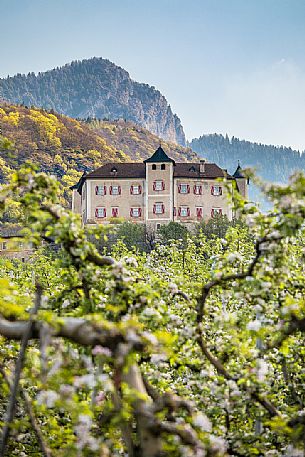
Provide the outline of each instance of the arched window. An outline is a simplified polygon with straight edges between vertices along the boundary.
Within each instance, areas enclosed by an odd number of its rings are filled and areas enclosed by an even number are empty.
[[[161,164],[161,170],[165,170],[165,164]]]
[[[152,170],[156,170],[156,164],[153,164],[152,166]]]

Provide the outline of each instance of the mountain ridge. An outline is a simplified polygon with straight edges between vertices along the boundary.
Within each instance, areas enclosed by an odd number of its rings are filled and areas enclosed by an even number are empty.
[[[305,170],[305,154],[290,147],[269,145],[244,140],[234,137],[229,138],[229,135],[216,134],[205,134],[193,139],[187,143],[192,149],[195,152],[206,159],[216,163],[223,168],[231,169],[237,166],[238,159],[243,167],[251,167],[257,169],[257,174],[265,180],[279,183],[286,182],[291,174],[297,170]]]
[[[0,98],[12,103],[40,107],[46,109],[52,109],[61,114],[76,118],[96,117],[101,119],[106,118],[112,120],[120,118],[129,120],[140,125],[163,139],[185,146],[186,142],[184,131],[179,117],[173,113],[167,99],[153,86],[132,80],[126,70],[107,59],[95,57],[88,59],[74,61],[65,65],[43,72],[23,74],[18,74],[0,79]]]

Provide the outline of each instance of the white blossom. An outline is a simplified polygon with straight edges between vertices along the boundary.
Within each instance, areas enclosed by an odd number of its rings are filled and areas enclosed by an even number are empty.
[[[48,408],[52,408],[54,407],[56,402],[59,398],[59,394],[56,392],[52,390],[45,390],[47,391],[43,391],[39,392],[36,398],[39,405],[44,405]]]
[[[257,320],[251,321],[249,322],[247,326],[247,329],[252,331],[256,331],[256,332],[260,330],[261,326],[261,322],[260,321],[256,319]]]
[[[207,432],[211,432],[212,428],[212,425],[210,421],[206,415],[200,412],[197,412],[193,419],[193,424],[198,427]]]

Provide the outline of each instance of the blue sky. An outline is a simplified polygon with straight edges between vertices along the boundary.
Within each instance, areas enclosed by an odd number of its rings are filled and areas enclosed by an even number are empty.
[[[107,58],[126,69],[135,80],[153,85],[162,92],[181,119],[188,139],[204,133],[221,133],[272,144],[282,144],[305,150],[305,0],[295,0],[93,0],[0,0],[0,77],[20,73],[44,71],[77,59],[99,56]]]

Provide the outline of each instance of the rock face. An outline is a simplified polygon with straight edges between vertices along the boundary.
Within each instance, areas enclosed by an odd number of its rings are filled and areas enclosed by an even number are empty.
[[[181,122],[177,115],[173,114],[172,110],[165,97],[157,90],[151,86],[132,81],[127,71],[117,66],[108,60],[100,58],[93,58],[86,60],[73,62],[62,67],[38,74],[30,73],[26,75],[17,74],[16,76],[0,79],[0,97],[8,101],[29,106],[33,105],[47,109],[53,109],[58,112],[76,118],[85,118],[90,117],[104,119],[126,119],[134,122],[144,127],[153,133],[166,140],[185,146],[185,136]]]

